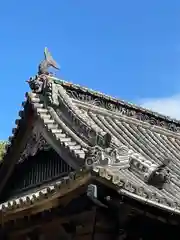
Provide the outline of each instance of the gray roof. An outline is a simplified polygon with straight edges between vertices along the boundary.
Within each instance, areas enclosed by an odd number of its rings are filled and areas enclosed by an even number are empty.
[[[170,118],[105,95],[64,81],[59,81],[53,77],[49,77],[48,82],[42,93],[27,93],[27,101],[31,103],[39,119],[43,124],[45,130],[44,135],[53,146],[58,153],[71,165],[76,169],[80,168],[85,165],[98,174],[101,178],[105,178],[112,182],[120,193],[155,206],[178,213],[180,213],[180,122]],[[164,182],[161,188],[155,184],[148,182],[147,177],[153,172],[159,171],[158,174],[165,176],[158,168],[162,166],[168,158],[168,162],[164,168],[168,172],[168,180]],[[94,156],[93,161],[91,166],[88,165],[87,160],[91,151],[96,148],[99,150],[98,157]],[[111,136],[110,146],[106,146],[107,136]]]

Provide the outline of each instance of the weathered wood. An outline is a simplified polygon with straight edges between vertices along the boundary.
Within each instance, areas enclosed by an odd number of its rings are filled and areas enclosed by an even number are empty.
[[[55,222],[52,222],[50,223],[44,227],[43,227],[39,230],[43,239],[47,239],[48,240],[48,239],[55,240],[59,239],[66,240],[70,240],[72,235],[72,233],[70,233],[66,232],[62,225],[58,222],[54,223]]]
[[[94,237],[94,240],[116,240],[117,239],[117,235],[115,234],[100,233],[96,233]]]
[[[108,240],[112,240],[117,238],[117,233],[116,229],[117,225],[117,220],[109,211],[104,209],[94,208],[94,216],[93,218],[90,226],[86,224],[78,229],[77,228],[76,235],[76,240],[86,239],[88,240],[89,239],[93,240],[96,239],[100,240],[103,239]]]
[[[40,214],[36,216],[34,216],[28,219],[20,220],[13,226],[12,223],[7,229],[7,231],[10,232],[10,236],[13,237],[23,235],[33,231],[36,229],[47,229],[50,225],[54,225],[54,226],[68,223],[77,224],[88,224],[88,222],[91,223],[93,215],[94,214],[93,211],[87,211],[80,213],[76,214],[72,214],[68,216],[61,217],[56,214],[55,211],[52,213],[50,212],[43,215]]]
[[[57,207],[58,205],[62,203],[63,207],[65,205],[73,199],[85,192],[89,179],[89,175],[79,177],[78,181],[74,181],[70,182],[70,184],[63,183],[59,191],[55,194],[54,194],[49,198],[43,198],[43,199],[36,202],[35,204],[31,205],[22,206],[20,209],[12,210],[8,212],[6,212],[1,220],[1,221],[6,222],[15,219],[21,218],[24,216],[30,216],[42,211],[47,210],[53,207]],[[85,195],[85,199],[89,200]],[[81,205],[83,205],[83,202],[81,202]],[[76,206],[75,211],[77,207],[78,206]]]
[[[6,197],[10,198],[10,197],[21,194],[25,191],[28,191],[34,187],[36,187],[46,183],[57,179],[63,176],[68,175],[68,173],[72,171],[72,169],[52,148],[51,150],[43,152],[43,151],[39,152],[36,156],[31,156],[25,161],[16,165],[12,175],[6,187]]]

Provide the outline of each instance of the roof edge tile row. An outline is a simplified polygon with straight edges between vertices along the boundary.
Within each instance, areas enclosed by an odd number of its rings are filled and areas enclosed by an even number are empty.
[[[83,93],[92,95],[92,96],[100,98],[105,101],[111,102],[118,105],[132,110],[139,113],[139,116],[134,116],[133,115],[130,117],[135,117],[140,120],[144,121],[148,120],[150,124],[155,125],[156,125],[156,120],[160,121],[159,124],[160,127],[165,127],[172,131],[176,132],[180,132],[180,121],[169,116],[164,115],[157,112],[153,111],[150,110],[125,101],[102,93],[73,83],[53,77],[50,77],[50,79],[55,80],[53,81],[57,84],[63,85],[62,86],[69,90],[79,91]],[[149,117],[151,119],[145,119]],[[142,116],[140,116],[141,112]]]

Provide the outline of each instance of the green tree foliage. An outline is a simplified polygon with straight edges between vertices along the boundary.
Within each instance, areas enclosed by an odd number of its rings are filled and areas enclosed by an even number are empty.
[[[4,141],[0,141],[0,160],[1,160],[5,150],[6,142]]]

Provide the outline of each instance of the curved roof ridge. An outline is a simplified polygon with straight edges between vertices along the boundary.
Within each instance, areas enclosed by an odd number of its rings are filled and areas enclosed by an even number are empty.
[[[72,122],[72,127],[81,137],[86,139],[91,145],[95,145],[97,142],[104,147],[107,143],[108,146],[110,143],[110,135],[103,131],[97,128],[95,124],[83,113],[81,111],[73,102],[72,100],[67,93],[63,86],[60,85],[56,90],[54,84],[52,81],[51,86],[49,89],[53,89],[49,91],[51,91],[52,97],[56,98],[55,94],[56,95],[58,95],[58,98],[56,103],[52,102],[52,104],[60,105],[63,107],[64,111],[64,115],[66,115]]]
[[[89,88],[81,86],[82,85],[74,84],[74,83],[59,79],[51,76],[50,78],[57,84],[59,84],[65,87],[75,91],[79,91],[95,96],[93,97],[97,97],[101,98],[106,101],[122,105],[122,106],[130,108],[135,111],[139,111],[143,114],[146,114],[151,116],[155,118],[158,118],[163,121],[171,123],[177,125],[180,129],[180,120],[175,119],[170,117],[148,109],[137,105],[124,100],[119,99],[115,97],[111,97],[111,96],[98,91],[93,90]]]

